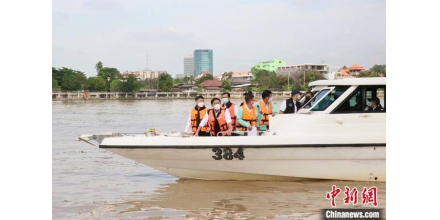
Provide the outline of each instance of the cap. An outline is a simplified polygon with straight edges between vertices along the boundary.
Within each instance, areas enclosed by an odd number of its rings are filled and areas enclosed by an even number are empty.
[[[299,90],[295,89],[293,89],[291,93],[292,96],[296,94],[302,94]]]

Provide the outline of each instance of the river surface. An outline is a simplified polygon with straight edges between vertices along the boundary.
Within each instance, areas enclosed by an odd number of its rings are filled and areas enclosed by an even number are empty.
[[[386,201],[386,183],[339,181],[268,182],[254,181],[213,181],[181,180],[148,167],[86,143],[74,141],[77,134],[90,134],[104,132],[116,132],[141,133],[154,127],[157,132],[183,131],[190,109],[195,105],[193,100],[77,100],[73,101],[52,101],[52,211],[53,219],[321,219],[321,209],[333,208],[325,194],[331,190],[333,184],[342,190],[336,198],[337,208],[373,208],[372,204],[362,205],[362,187],[378,186],[378,196],[379,206],[385,215]],[[344,186],[359,189],[358,205],[343,205]],[[279,100],[276,104],[278,110],[281,103]],[[238,99],[232,102],[239,103]]]

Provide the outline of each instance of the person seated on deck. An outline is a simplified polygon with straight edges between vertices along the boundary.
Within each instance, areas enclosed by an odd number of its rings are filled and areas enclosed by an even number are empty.
[[[224,108],[228,110],[230,114],[231,118],[232,122],[231,120],[232,131],[235,131],[236,127],[236,121],[239,107],[235,104],[230,101],[230,93],[226,92],[225,91],[222,95],[222,99],[221,100],[222,104],[222,108]],[[230,134],[233,136],[238,136],[238,134],[234,133]]]
[[[211,136],[216,136],[218,135],[220,131],[222,131],[221,135],[223,136],[228,135],[230,136],[232,131],[231,119],[230,114],[228,110],[224,108],[221,108],[220,102],[221,104],[221,102],[219,98],[214,98],[211,100],[211,104],[213,108],[209,109],[207,115],[206,113],[204,117],[200,123],[200,124],[197,130],[194,135],[194,136],[198,136],[200,130],[207,124],[208,124],[210,128],[210,132]]]
[[[369,99],[370,103],[370,105],[368,109],[368,111],[373,112],[382,112],[383,110],[382,106],[381,108],[380,99],[378,97],[374,97],[371,99]]]
[[[302,102],[302,107],[309,107],[309,108],[311,107],[311,103],[307,103],[313,98],[314,94],[311,92],[306,92],[305,97],[305,99],[303,103]]]
[[[275,107],[272,100],[272,92],[269,90],[264,90],[262,94],[262,99],[258,102],[257,103],[257,109],[262,116],[262,118],[259,124],[259,128],[261,131],[265,131],[269,129],[269,115],[272,115],[272,117],[276,117],[274,116],[279,113],[278,112]]]
[[[262,118],[262,116],[258,111],[254,105],[254,95],[252,94],[248,94],[245,98],[245,104],[241,106],[238,110],[237,121],[236,128],[237,126],[237,131],[250,131],[257,128]],[[247,135],[247,132],[240,132],[241,135]]]
[[[356,98],[356,103],[352,110],[355,111],[360,111],[364,110],[362,108],[362,96],[361,94],[357,94],[355,100]]]
[[[185,133],[187,133],[190,128],[193,133],[196,132],[199,126],[201,121],[205,116],[206,112],[207,114],[207,109],[204,104],[204,100],[203,96],[197,96],[195,99],[195,103],[196,103],[195,107],[191,109],[187,122],[184,132]],[[210,136],[209,130],[209,126],[206,124],[202,129],[201,127],[201,132],[197,135],[200,136]]]

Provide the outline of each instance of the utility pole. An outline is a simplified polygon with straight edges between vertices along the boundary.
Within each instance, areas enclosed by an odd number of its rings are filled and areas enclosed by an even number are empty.
[[[303,74],[304,79],[304,83],[303,87],[305,88],[305,73],[306,71],[304,69],[304,76]]]

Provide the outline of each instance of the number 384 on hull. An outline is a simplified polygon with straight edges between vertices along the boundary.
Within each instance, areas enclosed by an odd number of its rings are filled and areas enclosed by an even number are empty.
[[[170,133],[159,136],[147,136],[143,134],[134,134],[112,133],[93,135],[79,135],[78,139],[86,142],[97,141],[100,148],[110,151],[176,177],[209,180],[254,180],[277,181],[293,181],[311,179],[323,179],[386,182],[386,82],[384,77],[377,78],[363,78],[314,81],[309,86],[315,97],[307,102],[297,114],[282,114],[270,119],[270,130],[258,136],[196,137]],[[374,102],[379,102],[375,108]],[[219,141],[212,141],[214,137]]]

